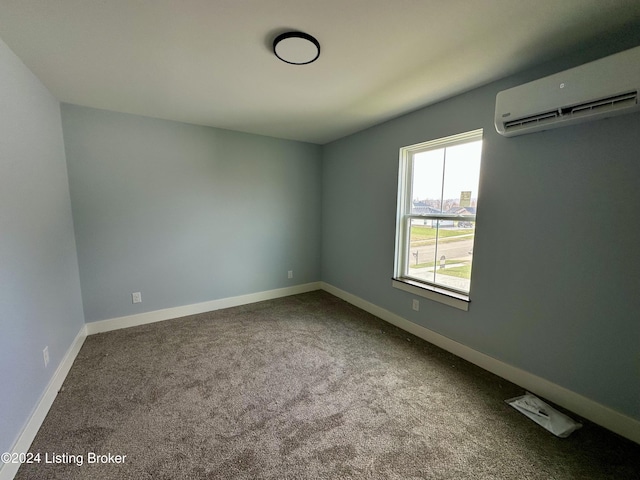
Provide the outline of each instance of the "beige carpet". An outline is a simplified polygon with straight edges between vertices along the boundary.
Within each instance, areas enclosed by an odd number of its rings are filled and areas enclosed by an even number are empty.
[[[590,423],[567,439],[558,439],[504,403],[504,399],[524,393],[522,389],[398,329],[326,293],[311,293],[147,325],[88,337],[30,451],[41,454],[41,463],[21,466],[17,479],[350,479],[640,479],[640,447]],[[126,456],[123,463],[88,463],[91,454]],[[59,462],[44,464],[45,454]]]

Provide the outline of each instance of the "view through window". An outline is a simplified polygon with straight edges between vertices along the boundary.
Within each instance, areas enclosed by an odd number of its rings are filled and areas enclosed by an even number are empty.
[[[463,294],[469,295],[471,277],[482,144],[482,130],[470,132],[403,148],[401,152],[401,179],[400,184],[396,276]]]

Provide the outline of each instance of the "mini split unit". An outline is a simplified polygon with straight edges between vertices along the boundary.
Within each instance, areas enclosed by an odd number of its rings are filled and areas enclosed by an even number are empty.
[[[558,73],[498,93],[496,98],[495,125],[496,129],[501,135],[510,137],[639,111],[638,94],[640,87],[640,46]]]

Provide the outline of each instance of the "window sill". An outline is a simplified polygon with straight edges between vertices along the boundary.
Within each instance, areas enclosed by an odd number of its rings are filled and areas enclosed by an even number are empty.
[[[452,292],[433,286],[424,284],[407,279],[393,278],[392,283],[393,287],[415,295],[423,297],[461,310],[468,311],[470,300],[468,296]]]

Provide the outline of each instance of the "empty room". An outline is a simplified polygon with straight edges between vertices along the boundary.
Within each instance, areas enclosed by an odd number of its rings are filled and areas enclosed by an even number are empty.
[[[0,0],[0,479],[640,479],[640,77],[640,3],[636,0],[452,0],[182,0]]]

